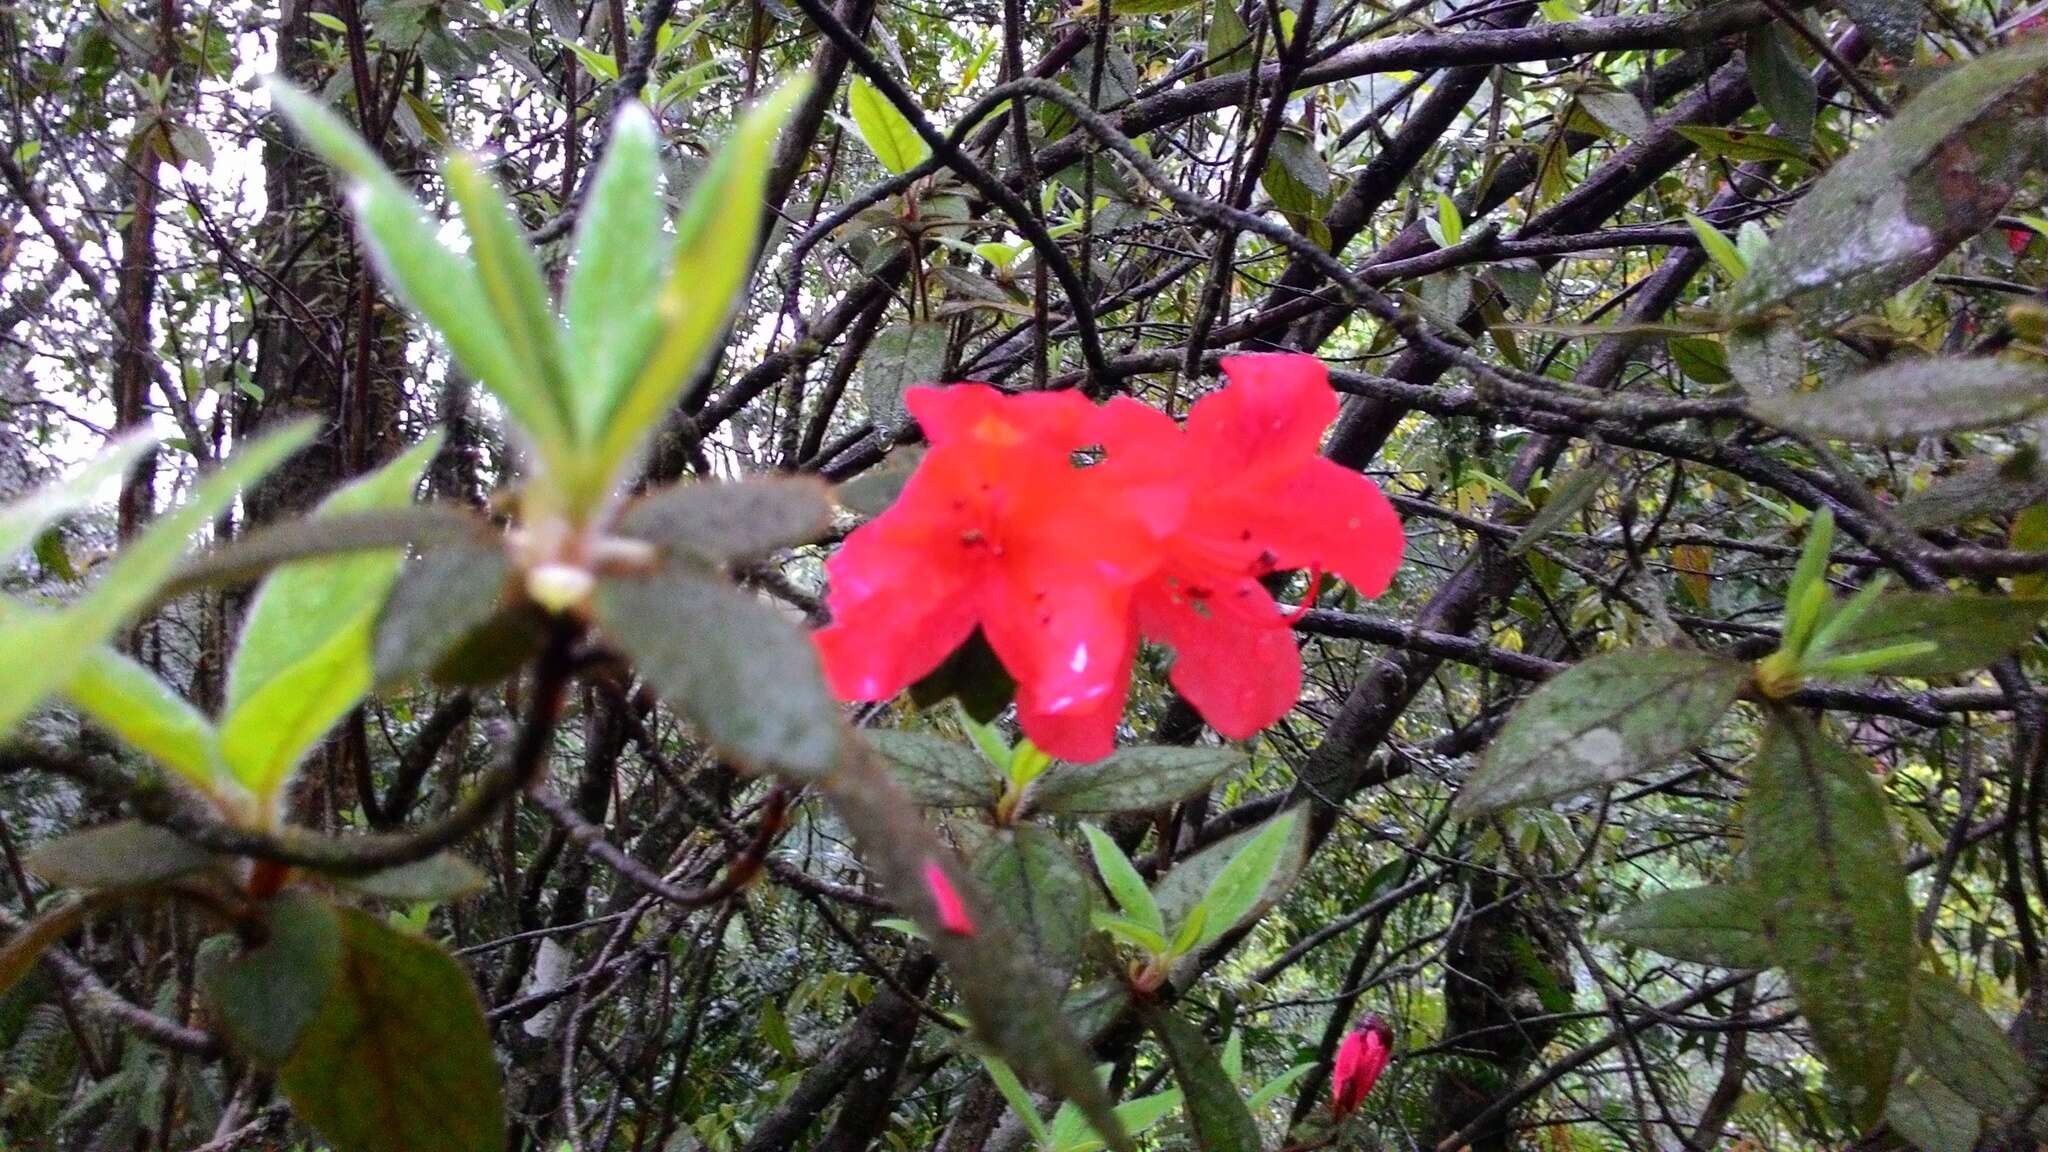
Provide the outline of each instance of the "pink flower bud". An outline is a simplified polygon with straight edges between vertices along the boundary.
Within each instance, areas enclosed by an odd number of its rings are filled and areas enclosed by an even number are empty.
[[[967,937],[975,935],[976,928],[964,902],[944,869],[937,861],[928,859],[924,863],[923,878],[929,895],[936,909],[940,925],[946,931],[956,936]]]
[[[1332,1111],[1341,1120],[1356,1111],[1390,1060],[1392,1036],[1391,1030],[1377,1014],[1368,1016],[1344,1038],[1337,1052],[1332,1082]]]

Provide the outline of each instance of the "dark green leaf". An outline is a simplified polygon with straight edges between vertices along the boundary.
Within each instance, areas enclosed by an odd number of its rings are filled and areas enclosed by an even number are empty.
[[[1845,654],[1925,641],[1935,645],[1931,651],[1903,657],[1884,666],[1882,674],[1917,677],[1958,675],[1975,671],[2031,643],[2037,622],[2048,609],[2048,600],[1936,592],[1904,591],[1881,594],[1866,612],[1829,640],[1830,652]]]
[[[1985,1115],[2001,1120],[2014,1116],[2032,1098],[2033,1084],[2027,1062],[2008,1034],[1977,1001],[1939,973],[1923,970],[1915,974],[1910,1015],[1904,1042],[1908,1054],[1929,1074]]]
[[[992,808],[1000,798],[1003,785],[1000,773],[976,750],[929,733],[866,729],[861,735],[881,754],[893,778],[916,803],[929,807],[950,808]]]
[[[1106,759],[1089,764],[1062,763],[1035,780],[1027,794],[1032,807],[1061,815],[1087,815],[1154,810],[1175,803],[1206,788],[1218,778],[1247,764],[1244,755],[1231,749],[1164,746],[1144,746],[1121,749]]]
[[[209,1008],[238,1050],[269,1069],[285,1064],[320,1011],[342,969],[343,945],[341,920],[335,909],[304,890],[286,890],[271,901],[264,920],[265,937],[259,944],[214,966],[202,973],[201,986]]]
[[[1257,917],[1283,897],[1299,876],[1306,857],[1307,823],[1292,810],[1224,839],[1175,864],[1153,887],[1152,893],[1166,924],[1181,925],[1198,904],[1210,905],[1202,932],[1204,944]],[[1265,873],[1264,882],[1254,889],[1250,904],[1245,903],[1246,881],[1261,872]],[[1244,864],[1236,864],[1242,852],[1249,855]],[[1267,872],[1267,861],[1274,861]]]
[[[1166,1008],[1153,1007],[1146,1010],[1147,1023],[1161,1042],[1183,1095],[1191,1132],[1197,1147],[1206,1152],[1259,1152],[1263,1146],[1262,1136],[1239,1091],[1199,1029]]]
[[[1922,1070],[1894,1085],[1885,1107],[1885,1119],[1895,1131],[1922,1152],[1974,1152],[1981,1133],[1981,1118],[1977,1110],[1940,1080]]]
[[[336,884],[370,897],[405,903],[442,902],[461,898],[483,890],[489,881],[486,875],[466,859],[452,852],[442,852],[421,860],[356,877],[334,878]]]
[[[1927,488],[1902,500],[1896,509],[1901,520],[1914,528],[1958,526],[1983,517],[2012,515],[2048,500],[2048,476],[2039,475],[2038,462],[2030,452],[2002,461],[1977,461],[1956,474],[1938,479]]]
[[[1883,796],[1867,762],[1821,733],[1802,715],[1783,708],[1772,710],[1761,749],[1753,761],[1745,815],[1749,872],[1763,895],[1762,916],[1775,959],[1786,972],[1820,1053],[1850,1095],[1855,1113],[1869,1123],[1882,1113],[1908,1019],[1916,949],[1912,911]]]
[[[1802,146],[1810,139],[1816,118],[1817,88],[1812,75],[1794,48],[1793,36],[1781,23],[1771,23],[1752,30],[1747,39],[1745,58],[1750,83],[1760,103],[1789,141]]]
[[[1683,649],[1628,649],[1604,654],[1575,666],[1543,685],[1517,708],[1491,744],[1456,799],[1457,812],[1468,818],[1563,796],[1612,783],[1665,764],[1702,743],[1733,702],[1749,674],[1744,664]]]
[[[1740,327],[1728,334],[1725,345],[1726,363],[1730,374],[1746,395],[1760,401],[1793,393],[1800,388],[1805,376],[1805,348],[1798,330],[1789,324],[1765,322]]]
[[[524,618],[523,605],[508,598],[512,569],[502,542],[481,539],[436,546],[406,564],[395,582],[375,627],[373,662],[377,683],[390,684],[421,673],[434,672],[437,679],[474,682],[466,678],[441,675],[444,670],[459,671],[472,663],[457,658],[499,624]],[[529,641],[538,640],[539,628],[526,628]]]
[[[685,713],[711,743],[747,764],[812,779],[829,772],[839,763],[840,729],[839,708],[826,689],[815,651],[800,628],[754,595],[711,577],[673,566],[645,576],[607,578],[600,584],[593,606],[608,638],[632,659],[637,670],[665,700]]]
[[[908,446],[895,449],[881,464],[835,488],[836,501],[843,507],[862,516],[879,516],[891,506],[916,469],[925,451],[922,447]]]
[[[213,866],[216,858],[164,829],[129,819],[61,837],[34,848],[24,860],[28,869],[51,883],[74,889],[120,889],[153,887]]]
[[[2014,92],[2048,64],[2048,41],[2030,40],[1984,55],[1949,72],[1903,106],[1892,120],[1824,174],[1790,211],[1738,290],[1738,307],[1752,315],[1792,300],[1828,319],[1842,318],[1925,274],[1950,250],[1988,224],[2004,206],[2041,130],[2039,109],[2030,97],[2015,98]],[[1880,0],[1884,3],[1912,4],[1914,0]]]
[[[1646,140],[1652,133],[1653,125],[1639,98],[1632,92],[1617,90],[1599,90],[1589,89],[1580,92],[1577,98],[1578,104],[1601,125],[1630,142]]]
[[[297,1113],[341,1152],[501,1152],[506,1142],[498,1073],[481,1004],[466,972],[444,950],[430,941],[399,932],[364,912],[340,909],[342,962],[316,1015],[277,1078]]]
[[[1736,886],[1714,885],[1657,893],[1615,913],[1601,924],[1601,934],[1676,959],[1728,968],[1759,969],[1774,965],[1758,908],[1763,898],[1756,891]]]
[[[1773,425],[1817,436],[1880,443],[2006,425],[2048,406],[2048,369],[2031,362],[1988,357],[1927,359],[1896,362],[1810,392],[1785,391],[1752,399],[1749,408],[1757,417]]]
[[[1692,142],[1705,154],[1712,157],[1736,161],[1775,161],[1807,167],[1812,166],[1804,149],[1790,140],[1749,129],[1720,128],[1697,125],[1682,125],[1675,128],[1679,134]]]
[[[1671,338],[1667,343],[1674,363],[1685,377],[1698,383],[1715,386],[1727,383],[1733,379],[1727,353],[1722,344],[1710,338],[1697,336]]]
[[[949,698],[956,699],[969,718],[981,724],[992,724],[1012,702],[1017,685],[978,627],[971,636],[930,674],[910,686],[910,698],[919,708],[930,708]]]
[[[1124,979],[1110,978],[1088,984],[1076,989],[1067,996],[1063,1008],[1077,1035],[1084,1041],[1092,1045],[1120,1020],[1131,1001],[1130,989]]]
[[[1041,968],[1054,976],[1053,984],[1062,986],[1079,963],[1082,942],[1090,930],[1093,884],[1058,837],[1047,829],[1027,824],[998,833],[974,860],[973,872],[1013,927],[1029,941]]]
[[[832,523],[832,504],[829,488],[822,482],[808,477],[759,477],[728,483],[675,484],[655,491],[633,502],[621,515],[620,528],[627,534],[708,564],[719,565],[753,560],[779,549],[816,540]]]
[[[943,380],[951,327],[946,323],[920,321],[887,326],[875,335],[861,364],[861,388],[869,416],[878,428],[886,429],[902,422],[908,416],[903,403],[903,392],[911,387],[938,383]]]
[[[1261,182],[1276,207],[1285,212],[1300,215],[1314,215],[1331,194],[1328,167],[1308,134],[1289,128],[1275,137]]]
[[[1238,12],[1235,4],[1225,0],[1219,0],[1212,8],[1212,15],[1205,46],[1205,56],[1214,62],[1208,66],[1207,75],[1218,76],[1246,70],[1253,64],[1250,48],[1251,34]]]
[[[1511,544],[1507,554],[1520,557],[1547,535],[1561,527],[1590,504],[1604,486],[1614,477],[1614,467],[1608,459],[1600,458],[1592,461],[1555,483],[1547,499]]]
[[[164,596],[176,595],[207,585],[240,583],[260,578],[280,566],[299,561],[336,557],[351,553],[496,541],[499,535],[489,523],[468,510],[448,503],[423,505],[332,510],[316,518],[294,518],[256,527],[226,544],[188,559],[163,591]]]

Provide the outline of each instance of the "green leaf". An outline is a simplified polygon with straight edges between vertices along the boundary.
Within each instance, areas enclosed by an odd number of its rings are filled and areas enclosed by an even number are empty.
[[[1000,798],[1002,779],[985,758],[965,746],[928,733],[887,730],[864,730],[861,735],[884,759],[891,774],[915,803],[936,808],[993,808]]]
[[[1198,909],[1206,922],[1195,939],[1195,948],[1211,942],[1251,916],[1266,900],[1270,883],[1280,871],[1296,829],[1298,813],[1291,809],[1270,819],[1247,841],[1233,851],[1226,864],[1217,870],[1199,904],[1187,914],[1194,916]]]
[[[466,972],[438,944],[397,931],[363,911],[339,909],[342,948],[341,965],[316,1016],[277,1077],[297,1113],[341,1152],[499,1152],[507,1146],[498,1072],[480,1002]]]
[[[63,691],[66,696],[101,727],[163,767],[171,769],[204,793],[213,794],[223,781],[213,723],[148,669],[132,659],[103,646],[91,652]]]
[[[1253,919],[1284,896],[1299,875],[1307,855],[1307,824],[1290,811],[1231,835],[1176,863],[1155,885],[1152,893],[1167,923],[1182,925],[1198,905],[1206,907],[1200,943],[1204,944]],[[1251,905],[1242,904],[1246,883],[1270,857],[1278,840],[1278,863],[1254,891]],[[1228,882],[1222,879],[1224,872],[1236,872]],[[1249,854],[1250,858],[1240,863],[1240,855]]]
[[[1728,885],[1713,885],[1659,892],[1617,912],[1600,925],[1601,934],[1678,960],[1737,969],[1763,969],[1774,965],[1760,915],[1761,894],[1751,889]]]
[[[1195,1145],[1205,1152],[1261,1152],[1262,1136],[1235,1084],[1197,1028],[1165,1008],[1152,1007],[1146,1010],[1147,1022],[1163,1047],[1181,1091]]]
[[[832,507],[829,486],[811,477],[755,477],[727,483],[684,483],[658,489],[632,502],[619,519],[622,532],[705,564],[720,565],[756,560],[778,549],[814,541],[832,525]]]
[[[1137,948],[1143,953],[1153,956],[1164,956],[1172,952],[1172,943],[1162,934],[1134,920],[1097,910],[1091,916],[1091,926],[1107,933],[1118,940]]]
[[[143,455],[152,450],[160,438],[144,428],[113,439],[99,454],[70,477],[41,488],[0,510],[0,565],[8,565],[47,529],[92,502],[101,488],[125,475]]]
[[[1220,76],[1247,70],[1253,62],[1250,44],[1252,37],[1234,3],[1221,0],[1212,5],[1212,15],[1205,45],[1205,57],[1214,61],[1207,68],[1208,76]]]
[[[629,100],[617,108],[608,145],[578,214],[573,263],[564,287],[563,303],[574,382],[571,399],[578,436],[591,443],[602,433],[602,421],[646,361],[661,327],[659,313],[647,304],[658,296],[670,254],[664,223],[659,137],[652,117],[638,100]]]
[[[1010,1068],[999,1059],[984,1056],[981,1060],[992,1081],[1011,1109],[1019,1118],[1033,1137],[1040,1149],[1056,1147],[1052,1133],[1038,1113],[1036,1105],[1028,1091]]]
[[[1606,785],[1663,765],[1703,742],[1733,702],[1749,674],[1745,665],[1716,656],[1683,649],[1625,649],[1591,658],[1547,682],[1515,709],[1458,795],[1455,810],[1467,819],[1513,807],[1541,802]]]
[[[1539,542],[1586,508],[1613,477],[1616,472],[1610,459],[1599,458],[1574,471],[1553,486],[1548,497],[1509,547],[1508,554],[1515,557],[1524,555]]]
[[[1940,1080],[1922,1070],[1895,1084],[1886,1102],[1884,1117],[1893,1130],[1922,1152],[1971,1152],[1978,1147],[1983,1120],[1976,1109]]]
[[[1126,916],[1164,941],[1166,930],[1164,919],[1149,889],[1120,847],[1101,829],[1091,824],[1081,824],[1081,830],[1088,842],[1095,865],[1112,899]]]
[[[1688,225],[1699,239],[1703,248],[1716,265],[1732,279],[1738,279],[1746,273],[1746,265],[1734,242],[1710,223],[1689,211],[1684,216]]]
[[[1262,1085],[1247,1102],[1248,1107],[1255,1115],[1271,1104],[1309,1072],[1317,1066],[1313,1063],[1302,1063],[1294,1066]]]
[[[310,422],[290,424],[249,442],[211,474],[201,479],[186,504],[159,517],[145,532],[127,543],[92,590],[61,612],[13,615],[0,625],[0,666],[9,670],[0,680],[0,735],[6,734],[48,695],[66,685],[112,635],[152,600],[174,571],[190,537],[209,524],[241,491],[307,442],[316,430]]]
[[[1120,750],[1103,760],[1088,764],[1062,763],[1035,780],[1026,796],[1033,808],[1066,816],[1148,811],[1162,808],[1196,794],[1226,774],[1246,766],[1247,759],[1233,749],[1165,746],[1139,746]]]
[[[815,650],[799,628],[753,594],[683,568],[671,567],[645,576],[607,578],[601,582],[594,601],[596,615],[608,638],[631,658],[637,670],[665,701],[681,710],[713,745],[744,763],[811,779],[831,772],[839,762],[840,709],[826,689]]]
[[[0,944],[0,995],[8,992],[32,969],[45,952],[82,924],[98,904],[94,900],[71,900],[52,907],[29,921]]]
[[[1330,197],[1330,180],[1328,167],[1309,136],[1300,130],[1289,128],[1281,131],[1274,139],[1261,183],[1281,211],[1298,215],[1316,214],[1319,206]]]
[[[29,871],[58,886],[83,890],[117,890],[155,887],[214,866],[217,858],[164,829],[129,819],[70,834],[37,846],[23,861]]]
[[[1980,669],[2030,644],[2038,621],[2048,609],[2048,600],[1952,593],[1905,591],[1880,594],[1856,620],[1829,638],[1829,652],[1847,654],[1923,642],[1931,643],[1933,648],[1886,662],[1880,671],[1887,675],[1922,677],[1960,675]]]
[[[488,885],[488,877],[476,866],[454,852],[442,852],[421,860],[359,876],[332,878],[335,884],[367,896],[407,904],[448,902],[480,892]]]
[[[930,157],[930,146],[917,132],[912,122],[866,78],[857,75],[849,82],[848,99],[849,108],[863,141],[886,169],[899,175],[916,167]]]
[[[1881,1115],[1908,1020],[1916,948],[1911,904],[1887,817],[1885,800],[1865,760],[1830,740],[1800,713],[1773,708],[1760,750],[1752,762],[1745,831],[1750,873],[1763,896],[1762,917],[1775,959],[1785,971],[1822,1057],[1850,1094],[1855,1113],[1867,1123]]]
[[[1880,443],[2008,425],[2048,406],[2048,369],[2037,363],[1991,357],[1925,358],[1896,362],[1810,392],[1788,392],[1754,398],[1748,406],[1754,415],[1772,425],[1816,436]]]
[[[783,125],[802,98],[808,83],[800,80],[787,84],[747,112],[694,187],[677,223],[674,260],[664,288],[652,304],[665,325],[647,359],[600,423],[603,431],[596,454],[588,458],[572,499],[576,506],[589,506],[602,499],[635,459],[659,422],[666,417],[681,391],[709,359],[750,275],[765,212],[764,195],[773,146]]]
[[[383,281],[444,339],[462,371],[489,387],[537,452],[546,471],[560,471],[568,466],[574,437],[557,400],[540,379],[526,374],[508,336],[489,320],[495,311],[472,255],[449,249],[422,208],[348,125],[317,99],[275,79],[267,87],[276,109],[322,158],[354,181],[349,203]]]
[[[458,154],[449,158],[444,173],[450,193],[459,205],[479,278],[497,328],[512,357],[514,368],[548,397],[556,426],[574,429],[579,424],[573,405],[560,325],[550,305],[547,286],[535,253],[525,240],[523,230],[503,192],[470,157]]]
[[[567,46],[592,76],[605,81],[617,81],[620,75],[618,63],[612,56],[589,49],[571,40],[564,39],[563,43]]]
[[[387,685],[427,672],[443,682],[471,683],[507,674],[537,645],[541,629],[533,619],[536,611],[511,593],[512,567],[501,540],[480,540],[444,543],[411,560],[401,569],[377,618],[371,650],[375,682]],[[485,661],[480,675],[475,655],[496,653],[502,647],[505,659]]]
[[[1788,140],[1802,147],[1810,140],[1817,115],[1817,87],[1812,75],[1794,48],[1792,34],[1780,23],[1770,23],[1751,30],[1747,38],[1745,56],[1748,78],[1760,105],[1771,117]]]
[[[1748,129],[1721,128],[1697,125],[1679,125],[1675,130],[1695,145],[1707,156],[1734,161],[1773,161],[1808,167],[1812,166],[1805,149],[1787,139]]]
[[[2004,1121],[2016,1115],[2033,1097],[2033,1080],[2026,1060],[2009,1035],[1976,1000],[1939,973],[1921,969],[1914,977],[1910,1018],[1904,1037],[1905,1049],[1926,1073],[1988,1116]]]
[[[1797,329],[1790,324],[1764,322],[1740,326],[1726,336],[1725,357],[1729,373],[1747,396],[1760,399],[1792,394],[1800,388],[1805,376],[1805,345]]]
[[[861,363],[861,388],[869,416],[879,428],[889,428],[908,419],[902,396],[909,387],[940,382],[944,374],[951,329],[948,323],[920,321],[887,326],[875,334]]]
[[[1021,825],[996,835],[974,860],[972,871],[1010,922],[1029,943],[1042,970],[1055,975],[1054,983],[1063,986],[1080,961],[1082,943],[1089,931],[1092,900],[1091,882],[1068,850],[1050,830],[1030,825]]]
[[[271,803],[307,751],[368,692],[372,684],[371,633],[401,564],[402,554],[394,548],[328,559],[298,562],[278,569],[264,581],[249,609],[230,667],[220,734],[221,753],[234,776],[261,804]],[[405,505],[440,443],[437,434],[376,470],[334,493],[312,514],[315,520],[326,515]]]
[[[1789,301],[1826,319],[1840,319],[1868,303],[1880,300],[1930,270],[1946,253],[1990,223],[2003,208],[2038,141],[2040,115],[2008,97],[2048,64],[2048,41],[2027,40],[1977,58],[1946,73],[1903,106],[1890,121],[1822,176],[1788,213],[1738,291],[1737,305],[1750,316]]]
[[[1630,142],[1643,141],[1652,135],[1654,127],[1640,100],[1633,92],[1618,90],[1590,90],[1582,90],[1577,97],[1579,105],[1600,124]]]
[[[201,972],[200,987],[210,1011],[221,1022],[235,1049],[272,1070],[287,1062],[319,1013],[343,968],[343,929],[337,910],[307,891],[291,888],[273,898],[265,912],[263,941],[258,945]]]

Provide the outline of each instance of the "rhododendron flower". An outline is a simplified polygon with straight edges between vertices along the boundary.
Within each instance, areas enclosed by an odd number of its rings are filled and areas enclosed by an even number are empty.
[[[970,937],[976,933],[976,926],[962,898],[941,865],[937,861],[926,859],[923,869],[923,879],[942,928],[947,932],[957,936]]]
[[[1392,1049],[1392,1031],[1377,1014],[1372,1014],[1341,1041],[1336,1057],[1332,1081],[1332,1112],[1339,1119],[1344,1119],[1356,1111],[1390,1060]]]
[[[889,511],[852,533],[828,565],[833,622],[814,636],[831,686],[842,699],[885,700],[932,671],[978,627],[1016,681],[1029,687],[1033,707],[1048,712],[1082,711],[1123,688],[1118,655],[1127,642],[1130,588],[1158,564],[1158,553],[1133,508],[1104,506],[1089,475],[1071,459],[1096,411],[1082,395],[1062,392],[1007,396],[985,385],[909,389],[905,400],[932,446]]]
[[[1368,597],[1383,592],[1400,560],[1404,540],[1397,517],[1375,484],[1319,455],[1319,440],[1338,410],[1323,364],[1309,356],[1275,354],[1226,358],[1227,385],[1193,405],[1185,429],[1163,413],[1126,398],[1098,408],[1072,393],[1006,396],[984,385],[911,389],[905,399],[933,445],[894,506],[852,534],[829,564],[831,624],[816,635],[829,680],[842,699],[884,700],[932,670],[979,626],[1016,683],[1020,725],[1037,745],[1063,760],[1092,761],[1112,752],[1140,634],[1173,648],[1172,682],[1220,734],[1243,739],[1281,718],[1298,698],[1302,669],[1287,616],[1261,581],[1278,572],[1303,569],[1333,572]],[[1077,465],[1076,450],[1101,448],[1100,463]]]

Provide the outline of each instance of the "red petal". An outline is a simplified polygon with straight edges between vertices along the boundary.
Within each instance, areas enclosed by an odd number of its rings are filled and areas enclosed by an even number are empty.
[[[1052,714],[1039,707],[1033,695],[1020,687],[1017,699],[1019,723],[1025,735],[1044,752],[1058,759],[1074,763],[1087,763],[1103,759],[1114,752],[1116,731],[1127,696],[1128,668],[1126,664],[1125,673],[1119,680],[1117,690],[1101,698],[1092,707]]]
[[[1326,366],[1313,356],[1274,353],[1228,357],[1220,364],[1230,383],[1197,401],[1190,410],[1188,432],[1194,458],[1213,471],[1252,477],[1288,474],[1317,453],[1323,434],[1338,413],[1338,399],[1328,383]]]
[[[1054,714],[1087,710],[1106,697],[1123,692],[1135,641],[1127,587],[1098,580],[1090,570],[1045,565],[1029,568],[1006,564],[993,573],[978,591],[983,631],[1005,666],[1042,711]]]
[[[917,387],[905,390],[905,404],[934,448],[957,444],[1001,449],[1034,442],[1053,444],[1062,452],[1079,447],[1095,408],[1082,394],[1070,391],[1006,394],[986,384],[966,383],[939,387]]]
[[[935,860],[928,859],[924,861],[923,878],[941,927],[953,935],[966,937],[975,935],[976,927],[962,899],[942,866]]]
[[[1147,585],[1138,596],[1137,615],[1142,633],[1170,645],[1176,652],[1169,679],[1211,726],[1228,739],[1246,739],[1283,717],[1298,699],[1303,674],[1293,636],[1270,595],[1256,580],[1240,579],[1210,590],[1213,594],[1205,601],[1192,600],[1164,579]]]
[[[1401,522],[1385,495],[1370,479],[1319,456],[1288,482],[1271,508],[1271,514],[1253,526],[1255,537],[1274,552],[1280,568],[1320,568],[1339,575],[1365,596],[1376,596],[1383,592],[1400,564],[1405,546]]]

